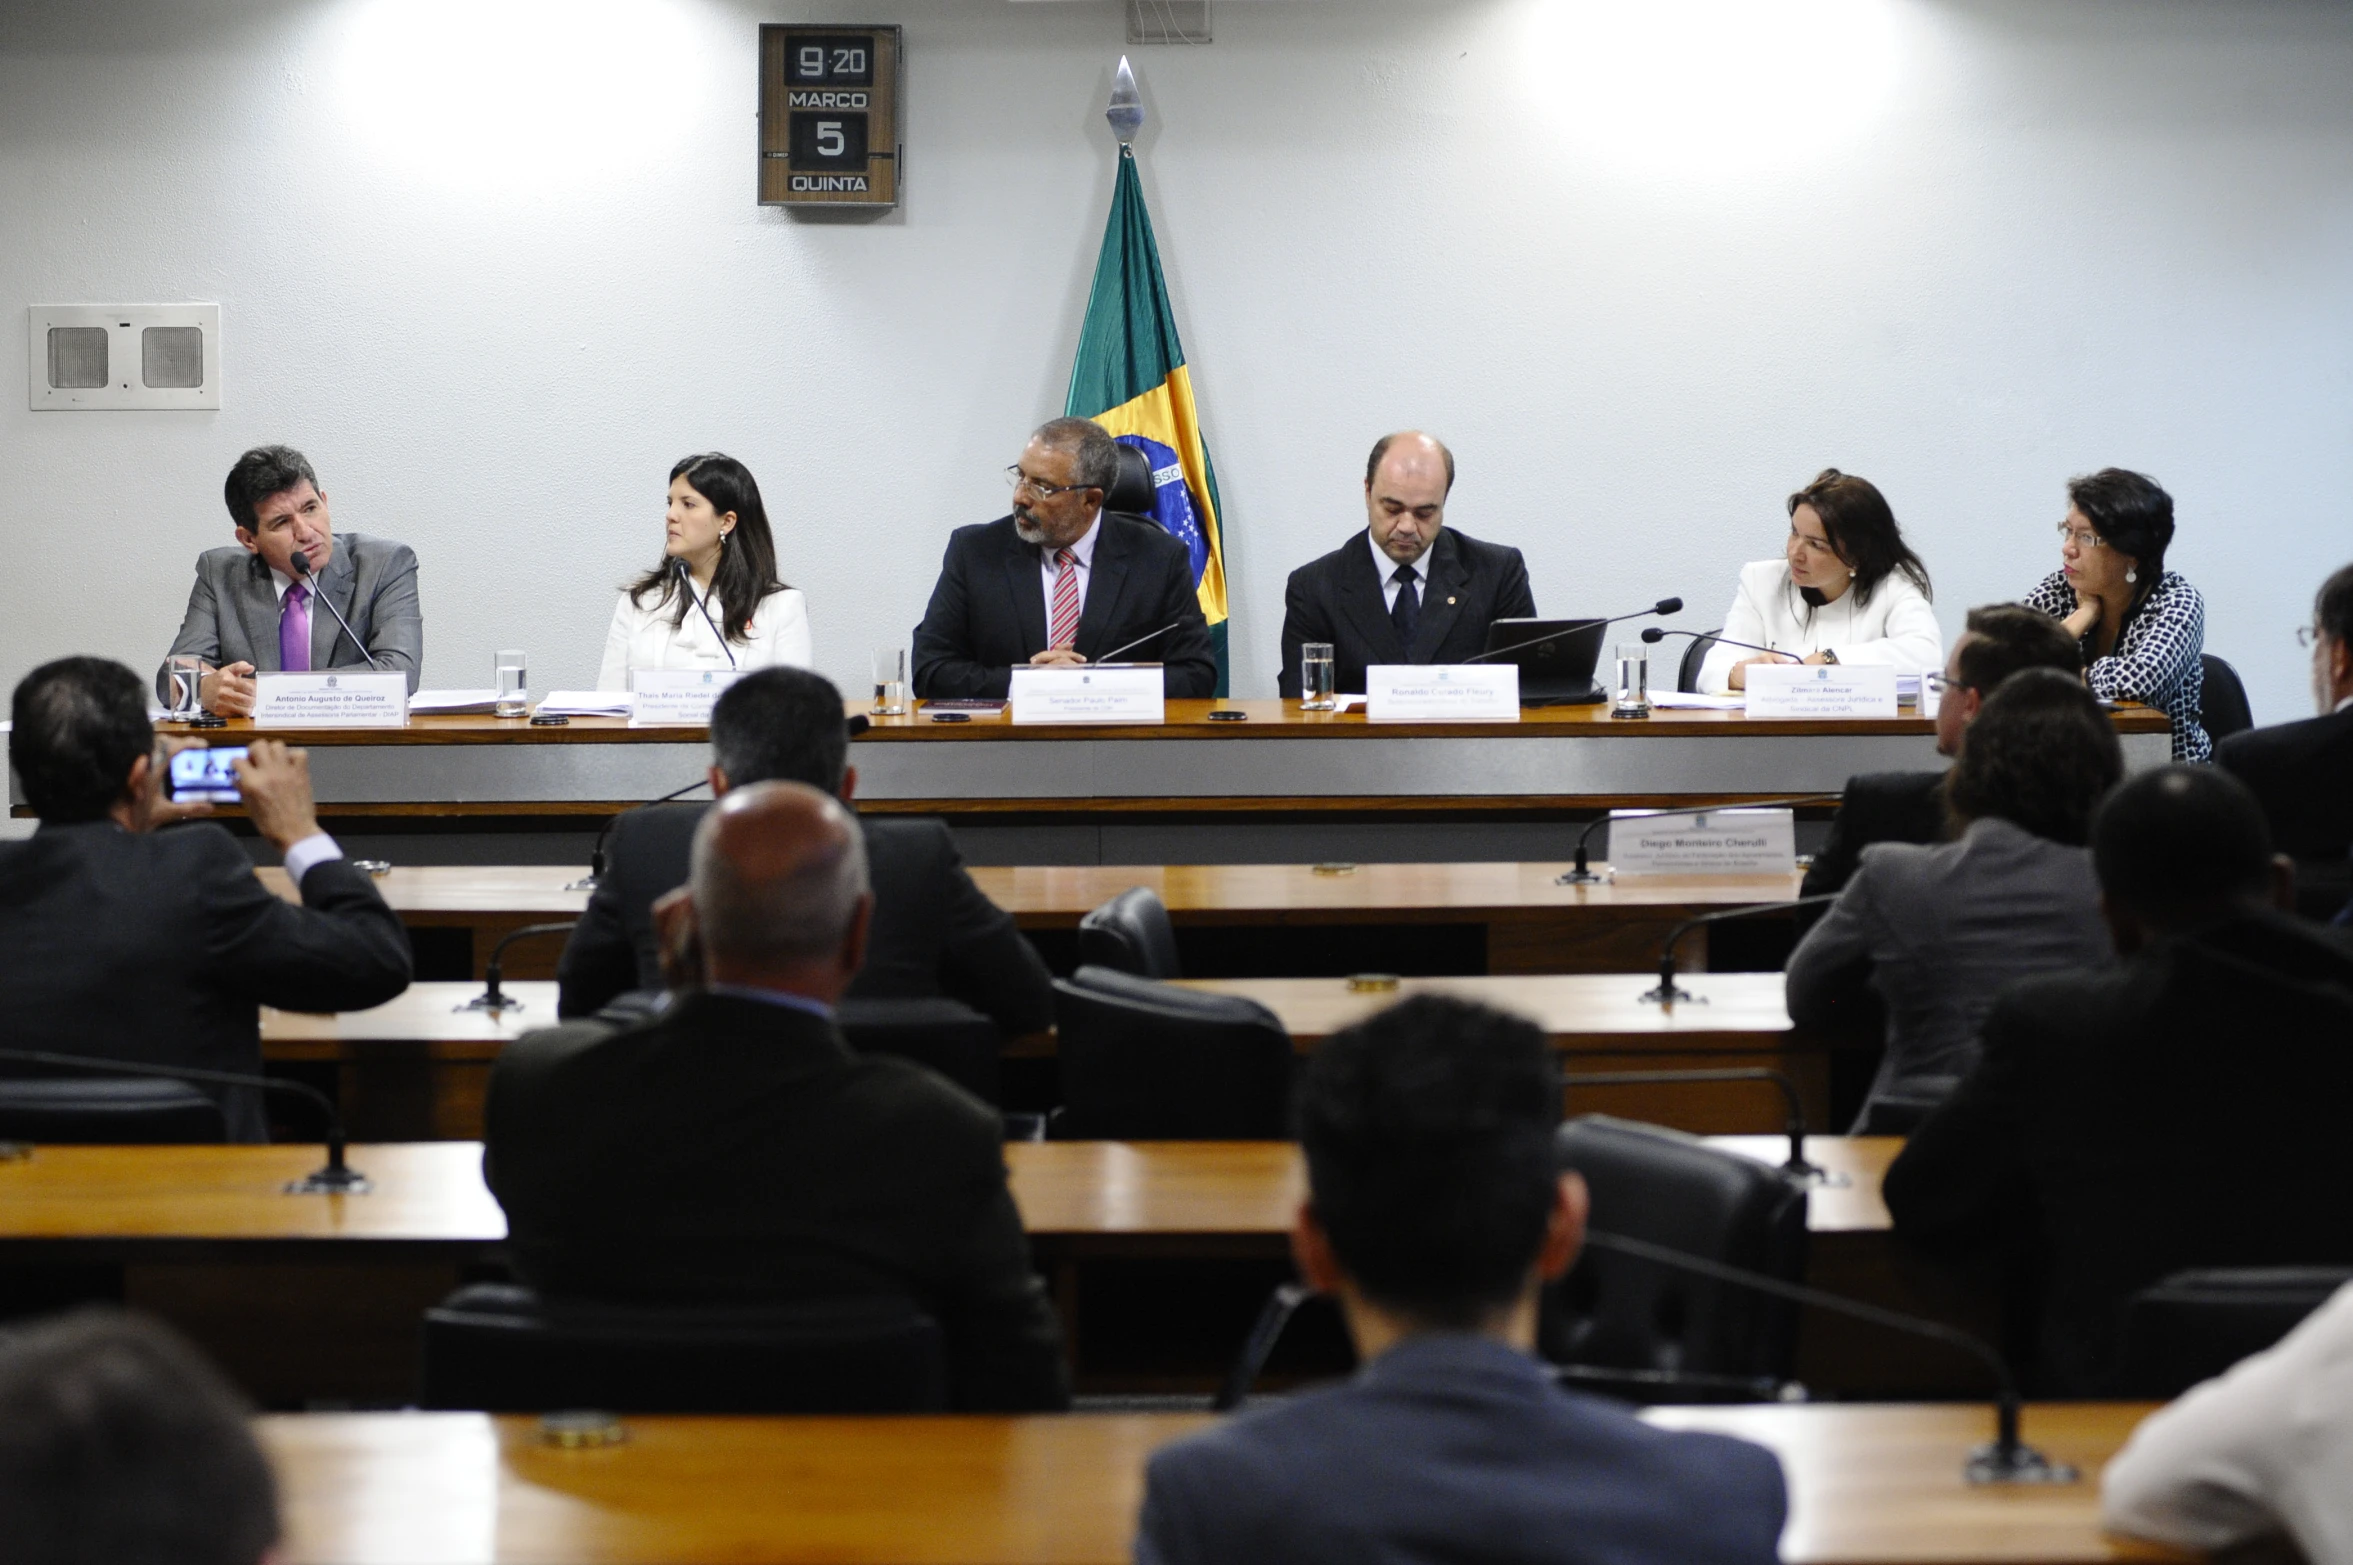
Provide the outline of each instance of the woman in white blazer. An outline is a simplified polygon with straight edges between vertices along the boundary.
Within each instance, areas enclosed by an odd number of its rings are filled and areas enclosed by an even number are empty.
[[[778,580],[775,547],[756,481],[743,464],[721,453],[688,456],[673,467],[669,486],[665,547],[661,563],[622,590],[611,622],[598,681],[599,690],[627,690],[633,669],[688,670],[731,668],[747,671],[778,664],[808,667],[813,653],[804,595]]]
[[[1761,663],[1892,664],[1901,674],[1939,671],[1945,661],[1940,629],[1929,603],[1929,574],[1902,537],[1887,500],[1869,481],[1829,469],[1787,500],[1791,524],[1783,558],[1744,565],[1738,590],[1720,633],[1728,639],[1709,648],[1697,681],[1700,692],[1719,695],[1745,689],[1747,667]]]

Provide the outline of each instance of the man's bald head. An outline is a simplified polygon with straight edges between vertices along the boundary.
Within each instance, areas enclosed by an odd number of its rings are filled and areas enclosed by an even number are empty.
[[[1365,490],[1370,534],[1377,549],[1396,565],[1413,565],[1427,553],[1444,524],[1444,506],[1454,480],[1454,461],[1450,451],[1438,440],[1417,430],[1386,435],[1375,444],[1368,462]]]
[[[689,887],[702,947],[713,978],[822,963],[841,954],[854,936],[870,891],[864,840],[853,816],[834,798],[797,782],[767,781],[731,790],[707,811],[694,837]]]

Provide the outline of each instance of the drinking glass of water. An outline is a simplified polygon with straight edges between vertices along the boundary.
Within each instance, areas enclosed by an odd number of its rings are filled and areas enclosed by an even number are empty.
[[[494,714],[500,718],[522,717],[528,715],[528,689],[526,655],[522,650],[502,650],[495,653],[495,672],[496,694]]]
[[[167,713],[173,720],[186,721],[201,716],[201,682],[204,672],[203,658],[195,655],[174,655],[168,660],[167,681],[170,699]]]
[[[1335,688],[1334,645],[1327,643],[1303,643],[1301,649],[1301,678],[1302,710],[1329,711],[1336,709]]]
[[[876,648],[872,658],[874,694],[870,715],[885,716],[905,715],[908,711],[906,664],[907,654],[903,647]]]
[[[1647,718],[1652,711],[1647,696],[1647,645],[1639,641],[1617,644],[1613,717],[1632,718]]]

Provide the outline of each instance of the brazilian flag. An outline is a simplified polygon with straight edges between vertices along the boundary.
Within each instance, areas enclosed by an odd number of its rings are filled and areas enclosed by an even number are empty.
[[[1123,145],[1112,207],[1085,316],[1066,404],[1066,415],[1094,419],[1122,443],[1139,447],[1151,461],[1155,485],[1150,517],[1189,548],[1200,606],[1209,627],[1218,670],[1216,694],[1229,695],[1228,608],[1217,491],[1132,149]]]

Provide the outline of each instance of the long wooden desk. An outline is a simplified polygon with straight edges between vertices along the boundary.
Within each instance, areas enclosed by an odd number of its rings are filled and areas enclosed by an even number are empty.
[[[1335,872],[1307,864],[1026,866],[975,866],[975,883],[1027,931],[1069,931],[1092,908],[1134,886],[1159,894],[1180,934],[1197,929],[1280,930],[1360,926],[1484,926],[1487,973],[1623,972],[1650,964],[1672,925],[1708,909],[1793,898],[1800,876],[1645,877],[1570,887],[1557,882],[1570,863],[1556,862],[1360,863]],[[397,865],[375,884],[410,927],[471,929],[476,976],[496,941],[517,927],[578,917],[588,904],[584,865]],[[519,977],[552,977],[561,939],[514,946],[505,971]],[[1706,967],[1707,931],[1689,935],[1682,949],[1688,966]],[[290,902],[298,897],[281,868],[258,870],[265,884]]]
[[[1249,997],[1272,1008],[1303,1051],[1337,1029],[1418,992],[1461,995],[1527,1015],[1543,1026],[1575,1070],[1682,1069],[1763,1066],[1785,1071],[1797,1082],[1811,1126],[1827,1123],[1829,1077],[1827,1048],[1794,1032],[1782,1000],[1781,974],[1690,974],[1684,984],[1703,1000],[1664,1008],[1638,999],[1656,980],[1643,974],[1535,975],[1403,980],[1395,991],[1357,993],[1339,979],[1188,980],[1187,987]],[[555,1021],[555,984],[519,980],[504,986],[523,1008],[495,1013],[464,1008],[482,987],[471,983],[419,983],[386,1005],[336,1016],[264,1010],[261,1032],[267,1060],[335,1065],[353,1134],[377,1138],[479,1135],[488,1068],[509,1040]],[[1781,1124],[1780,1098],[1767,1086],[1752,1084],[1576,1088],[1577,1104],[1707,1134],[1764,1130]],[[1052,1054],[1050,1036],[1009,1042],[1008,1056]]]
[[[289,1562],[340,1565],[606,1561],[619,1565],[868,1560],[913,1565],[1127,1562],[1148,1455],[1161,1445],[1208,1425],[1207,1416],[1158,1414],[870,1419],[629,1419],[624,1443],[593,1451],[560,1451],[538,1441],[536,1420],[467,1414],[319,1415],[262,1418],[257,1429],[280,1474]],[[1657,1410],[1645,1416],[1665,1426],[1726,1432],[1766,1444],[1780,1456],[1792,1496],[1782,1555],[1794,1565],[2060,1565],[2064,1562],[2182,1559],[2186,1556],[2105,1536],[2099,1526],[2097,1474],[2148,1408],[2115,1404],[2048,1404],[2026,1410],[2025,1437],[2085,1472],[2074,1486],[1972,1491],[1960,1478],[1965,1452],[1990,1434],[1987,1410],[1962,1406],[1808,1406]]]
[[[1935,766],[1932,719],[1753,721],[1740,712],[1661,710],[1645,722],[1612,721],[1605,706],[1531,709],[1507,724],[1369,724],[1361,713],[1305,713],[1293,701],[1169,702],[1167,724],[1147,727],[1018,726],[998,718],[945,726],[920,715],[879,721],[852,746],[864,808],[941,815],[963,825],[1082,827],[1056,854],[1067,862],[1266,860],[1299,857],[1239,842],[1247,825],[1356,824],[1354,837],[1326,837],[1314,857],[1461,858],[1467,853],[1382,852],[1380,827],[1410,820],[1478,821],[1507,859],[1556,857],[1522,828],[1609,807],[1836,792],[1854,773]],[[561,729],[484,716],[422,716],[400,730],[277,730],[308,748],[323,815],[345,829],[371,821],[434,821],[438,832],[510,828],[517,820],[596,817],[688,784],[708,765],[702,729],[628,727],[618,719],[577,718]],[[2128,708],[2115,717],[2130,768],[2163,764],[2170,748],[2163,714]],[[241,719],[206,736],[215,744],[244,742],[252,729]],[[1154,822],[1145,853],[1115,826]],[[1244,712],[1246,722],[1210,722],[1213,705]],[[973,853],[975,861],[1038,861]]]

